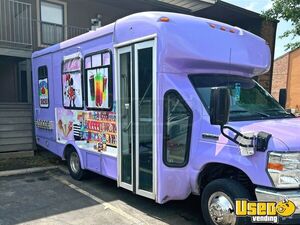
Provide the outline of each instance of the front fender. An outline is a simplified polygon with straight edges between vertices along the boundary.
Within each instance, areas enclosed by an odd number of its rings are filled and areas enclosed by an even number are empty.
[[[191,166],[191,180],[192,190],[197,193],[198,185],[198,178],[199,176],[207,164],[215,163],[224,164],[235,168],[245,173],[249,178],[253,184],[260,186],[273,187],[273,185],[266,170],[267,166],[268,152],[255,152],[255,154],[251,156],[242,156],[239,149],[236,145],[219,143],[213,142],[204,142],[200,141],[196,149],[192,151],[195,156],[190,158],[192,159]],[[279,140],[271,137],[269,144],[269,151],[277,149],[285,150],[287,149],[286,145]]]

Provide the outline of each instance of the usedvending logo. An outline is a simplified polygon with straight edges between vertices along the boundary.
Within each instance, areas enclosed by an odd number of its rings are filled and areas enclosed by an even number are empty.
[[[237,217],[251,217],[252,222],[255,223],[279,223],[279,217],[288,217],[292,216],[295,212],[296,208],[295,204],[292,201],[288,200],[281,201],[277,203],[275,202],[260,202],[244,200],[236,200],[236,213]]]

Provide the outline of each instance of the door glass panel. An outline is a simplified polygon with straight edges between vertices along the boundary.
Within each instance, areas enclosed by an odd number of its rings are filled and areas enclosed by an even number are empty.
[[[138,50],[138,103],[139,113],[138,117],[139,137],[138,149],[139,159],[139,166],[138,170],[139,176],[139,189],[151,192],[153,191],[153,168],[152,157],[153,153],[152,132],[152,121],[153,117],[152,112],[152,91],[153,57],[153,53],[152,48],[147,48]]]
[[[121,100],[120,98],[121,106],[121,163],[121,181],[125,183],[132,184],[132,176],[131,172],[132,162],[132,154],[131,147],[132,149],[131,134],[132,125],[131,114],[131,90],[130,86],[131,78],[131,65],[130,61],[131,57],[130,51],[126,53],[120,54],[120,92]]]
[[[191,128],[191,121],[192,115],[190,110],[186,104],[184,104],[183,99],[175,92],[171,92],[166,95],[164,101],[164,108],[165,112],[164,121],[164,127],[165,131],[164,135],[164,161],[168,166],[181,167],[187,163],[189,150],[189,144]]]

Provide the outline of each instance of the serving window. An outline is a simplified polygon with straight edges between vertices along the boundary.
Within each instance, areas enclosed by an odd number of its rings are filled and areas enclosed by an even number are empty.
[[[111,110],[112,100],[112,80],[111,51],[103,51],[101,52],[94,53],[85,57],[85,76],[86,98],[86,105],[88,109],[103,110]]]
[[[83,107],[83,98],[82,77],[82,62],[81,57],[77,54],[76,54],[72,56],[66,56],[63,61],[62,70],[62,81],[63,89],[62,87],[63,95],[63,104],[64,108],[71,109],[82,109]]]
[[[47,66],[42,66],[38,68],[38,78],[39,102],[40,108],[48,108],[49,106],[49,95],[48,78],[48,73]]]

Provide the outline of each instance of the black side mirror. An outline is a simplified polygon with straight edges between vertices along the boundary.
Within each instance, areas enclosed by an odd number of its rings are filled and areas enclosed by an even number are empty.
[[[230,101],[230,93],[228,88],[222,88],[224,87],[220,88],[213,88],[211,89],[210,108],[210,121],[212,125],[218,125],[222,126],[226,124],[227,123],[229,119]]]
[[[287,89],[280,89],[279,94],[279,101],[280,105],[284,108],[286,107],[286,101],[287,93]]]

